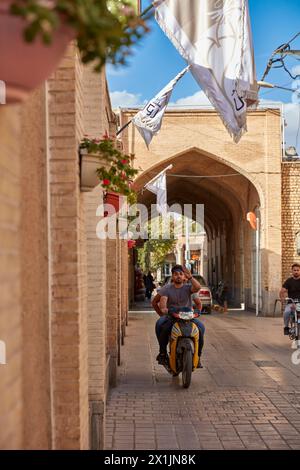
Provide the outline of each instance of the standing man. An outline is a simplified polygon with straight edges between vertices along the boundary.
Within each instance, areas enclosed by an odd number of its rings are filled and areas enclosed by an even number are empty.
[[[155,288],[154,281],[154,279],[150,271],[149,271],[147,275],[144,275],[144,282],[146,289],[146,295],[147,299],[151,300],[152,293]]]
[[[152,302],[153,307],[160,317],[156,324],[156,334],[159,342],[160,350],[159,354],[157,357],[159,364],[163,364],[167,362],[168,358],[167,353],[167,348],[169,337],[173,324],[173,320],[167,314],[170,308],[177,308],[187,307],[192,310],[192,294],[198,292],[201,287],[199,283],[192,275],[188,269],[179,265],[175,265],[172,269],[172,283],[168,284],[160,289],[159,293],[155,296]],[[197,319],[193,319],[194,323],[199,327],[199,359],[203,346],[203,339],[205,328],[203,324]],[[165,306],[161,309],[160,302],[162,298],[166,298],[166,308]],[[184,283],[187,279],[191,284]]]
[[[284,301],[286,297],[290,297],[292,299],[300,299],[300,264],[294,263],[292,266],[292,276],[285,281],[279,294],[282,302]],[[294,305],[290,299],[285,307],[284,314],[284,335],[289,335],[289,323],[290,317],[294,309]]]

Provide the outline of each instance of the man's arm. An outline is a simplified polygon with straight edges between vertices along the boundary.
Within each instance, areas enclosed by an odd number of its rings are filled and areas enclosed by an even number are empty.
[[[200,283],[194,278],[192,277],[190,280],[192,285],[191,290],[192,293],[195,293],[199,291],[201,287]]]
[[[183,270],[187,278],[191,283],[192,284],[191,289],[191,293],[195,293],[199,291],[201,287],[200,283],[195,279],[192,276],[191,272],[185,267],[183,267]]]
[[[286,297],[288,297],[289,280],[288,278],[283,284],[279,294],[279,295],[282,302]]]
[[[161,296],[160,300],[159,307],[161,311],[164,315],[168,313],[167,303],[168,299],[168,297],[166,296]]]
[[[285,298],[288,297],[288,292],[286,288],[282,287],[279,293],[279,294],[281,301],[284,301]]]
[[[152,306],[157,313],[160,317],[164,315],[164,314],[160,309],[159,304],[161,297],[161,295],[160,294],[156,294],[152,301]]]

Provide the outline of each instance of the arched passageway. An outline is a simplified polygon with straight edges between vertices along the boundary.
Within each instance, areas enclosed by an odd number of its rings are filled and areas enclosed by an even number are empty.
[[[130,126],[121,134],[125,151],[135,154],[135,165],[142,170],[136,181],[139,190],[160,171],[172,163],[174,168],[168,172],[167,182],[168,190],[168,204],[180,203],[204,204],[205,214],[205,229],[208,237],[206,267],[209,283],[215,284],[221,279],[227,281],[230,287],[232,300],[235,305],[245,302],[246,308],[255,308],[255,254],[254,233],[246,220],[246,212],[258,210],[260,215],[260,303],[262,315],[273,315],[274,306],[281,284],[281,203],[280,197],[281,189],[281,119],[279,111],[268,109],[255,110],[248,113],[248,131],[238,145],[234,144],[226,132],[219,117],[215,111],[211,110],[167,110],[161,131],[151,142],[150,150],[147,150],[141,137],[134,127]],[[121,111],[120,120],[121,125],[132,118],[137,110],[127,109]],[[145,190],[138,200],[148,205],[155,202],[155,196]],[[174,175],[188,175],[183,177]]]
[[[205,261],[205,274],[210,285],[217,285],[220,280],[225,281],[229,287],[231,303],[235,306],[240,306],[243,302],[249,307],[255,307],[255,300],[252,275],[253,271],[252,266],[255,261],[252,243],[251,231],[246,220],[247,211],[261,205],[258,193],[254,185],[247,178],[230,167],[197,149],[193,148],[183,154],[176,156],[172,159],[173,168],[167,174],[168,206],[178,204],[182,206],[186,204],[192,204],[195,217],[196,204],[204,204],[204,225],[207,237],[207,253]],[[139,189],[166,165],[165,163],[143,173],[135,182]],[[149,207],[155,203],[155,196],[146,190],[139,194],[139,202]]]

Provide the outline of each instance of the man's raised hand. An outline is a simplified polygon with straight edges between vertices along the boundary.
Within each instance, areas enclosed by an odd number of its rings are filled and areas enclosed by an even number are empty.
[[[191,270],[189,270],[184,266],[183,267],[182,266],[183,270],[184,273],[187,277],[189,280],[192,276],[192,275],[190,271]]]

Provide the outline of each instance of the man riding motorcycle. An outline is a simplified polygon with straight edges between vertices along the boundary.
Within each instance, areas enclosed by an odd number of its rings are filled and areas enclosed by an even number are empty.
[[[192,311],[192,294],[198,292],[201,287],[198,281],[195,279],[187,268],[180,265],[175,265],[172,269],[172,283],[167,285],[160,289],[159,293],[155,296],[152,302],[153,307],[160,317],[156,324],[156,333],[160,348],[160,351],[157,358],[159,364],[164,364],[168,362],[167,347],[173,324],[173,321],[171,317],[167,315],[169,310],[187,307]],[[197,319],[192,320],[198,327],[200,333],[199,336],[199,363],[198,367],[201,367],[200,358],[203,347],[203,340],[205,329],[204,324]],[[165,304],[161,305],[160,301],[167,297],[166,307]],[[192,284],[185,283],[186,279]]]
[[[282,302],[287,298],[296,299],[300,299],[300,264],[294,263],[292,266],[292,277],[288,278],[284,283],[280,292],[280,298]],[[286,306],[284,312],[284,335],[289,335],[289,326],[290,318],[292,314],[295,307],[294,302],[293,304],[291,300]]]

